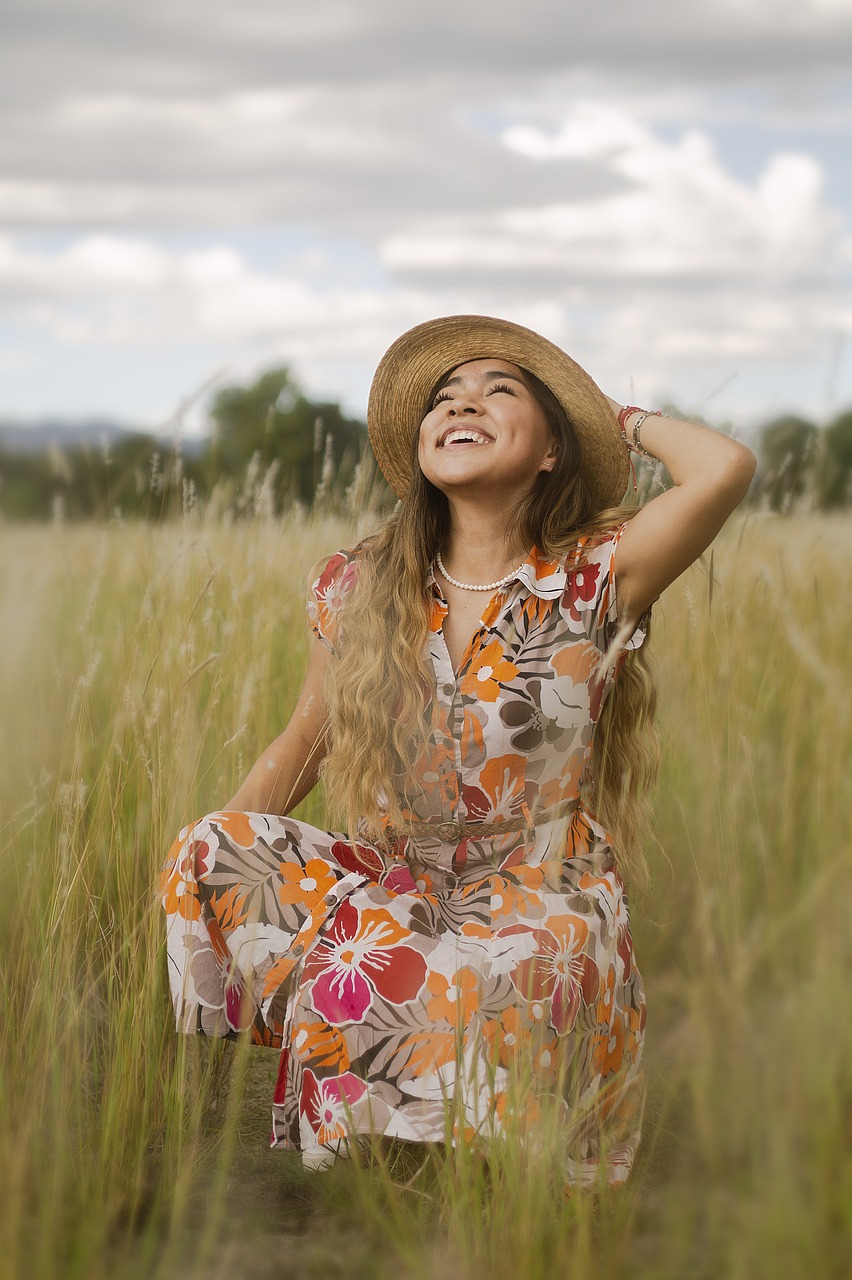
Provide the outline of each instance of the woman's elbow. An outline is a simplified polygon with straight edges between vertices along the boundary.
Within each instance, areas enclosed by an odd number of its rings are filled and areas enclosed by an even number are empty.
[[[748,447],[739,442],[730,440],[722,478],[724,485],[738,504],[747,494],[756,470],[757,460],[755,453]]]

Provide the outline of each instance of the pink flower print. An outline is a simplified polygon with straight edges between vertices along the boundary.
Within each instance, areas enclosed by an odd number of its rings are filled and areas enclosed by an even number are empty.
[[[332,928],[313,949],[305,964],[304,980],[313,980],[312,1002],[314,1009],[330,1023],[362,1022],[375,994],[394,1004],[402,1004],[414,999],[423,985],[426,974],[426,962],[422,955],[412,947],[401,945],[402,940],[411,936],[385,909],[373,909],[360,912],[346,901],[337,911]]]
[[[300,1110],[306,1117],[317,1138],[318,1145],[326,1145],[347,1136],[349,1112],[366,1092],[366,1083],[349,1071],[333,1078],[318,1080],[310,1069],[305,1069],[300,1094]]]
[[[417,892],[417,886],[407,862],[394,867],[385,874],[381,880],[382,887],[395,894]]]
[[[251,1023],[254,1010],[245,1008],[245,990],[242,979],[236,976],[233,981],[227,982],[225,986],[225,1008],[227,1024],[234,1030],[242,1030]]]

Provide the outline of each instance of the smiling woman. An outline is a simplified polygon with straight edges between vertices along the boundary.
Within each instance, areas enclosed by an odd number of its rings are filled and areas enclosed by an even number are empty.
[[[374,450],[401,503],[381,532],[324,560],[313,577],[307,612],[315,639],[304,686],[290,724],[266,750],[225,809],[188,826],[175,843],[164,873],[172,987],[180,1029],[219,1036],[246,1031],[283,1051],[273,1110],[273,1145],[299,1148],[309,1167],[323,1167],[359,1136],[488,1145],[512,1118],[532,1135],[536,1117],[555,1117],[566,1184],[621,1183],[632,1167],[640,1132],[645,1000],[632,945],[624,880],[641,875],[640,820],[654,764],[651,686],[642,660],[652,601],[704,548],[747,490],[754,461],[749,451],[713,431],[611,403],[568,355],[529,330],[486,316],[433,320],[403,335],[384,357],[374,378],[368,417]],[[625,428],[632,445],[665,461],[675,486],[638,512],[620,506],[629,470]],[[286,816],[316,782],[320,770],[348,834],[320,830]]]

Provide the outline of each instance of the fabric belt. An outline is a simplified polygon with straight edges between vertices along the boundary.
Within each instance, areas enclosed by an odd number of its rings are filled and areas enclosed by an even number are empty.
[[[529,816],[520,816],[515,819],[490,823],[467,822],[458,820],[450,820],[437,822],[410,823],[401,828],[394,828],[394,833],[400,837],[435,839],[444,843],[459,842],[463,839],[484,840],[514,832],[533,829],[537,825],[565,817],[580,807],[581,801],[579,796],[551,808]]]

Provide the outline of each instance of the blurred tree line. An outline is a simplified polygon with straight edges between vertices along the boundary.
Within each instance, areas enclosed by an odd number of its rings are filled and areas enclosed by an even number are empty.
[[[760,434],[759,462],[760,468],[755,484],[757,493],[772,511],[785,512],[804,504],[819,510],[831,510],[852,505],[852,409],[842,412],[823,428],[803,418],[793,415],[783,416],[765,425]]]
[[[309,507],[319,492],[331,500],[342,496],[353,480],[367,441],[365,424],[344,415],[338,404],[310,401],[283,366],[267,370],[248,386],[226,386],[215,393],[209,406],[210,436],[203,441],[165,443],[151,435],[124,432],[112,439],[61,448],[57,443],[41,452],[0,450],[0,513],[10,519],[162,518],[199,505],[235,515],[276,512],[296,502]]]
[[[224,515],[274,514],[295,503],[308,507],[318,499],[340,506],[351,488],[369,484],[371,502],[394,501],[372,469],[358,464],[369,454],[365,424],[345,416],[338,404],[309,401],[284,366],[265,371],[249,386],[226,386],[215,393],[209,406],[210,438],[186,451],[177,443],[167,448],[152,435],[126,433],[101,446],[86,444],[62,449],[56,444],[39,453],[0,449],[0,516],[12,519],[162,518],[199,507]],[[803,507],[828,511],[852,504],[852,409],[823,427],[791,414],[765,424],[758,436],[759,468],[748,500],[780,513]]]

